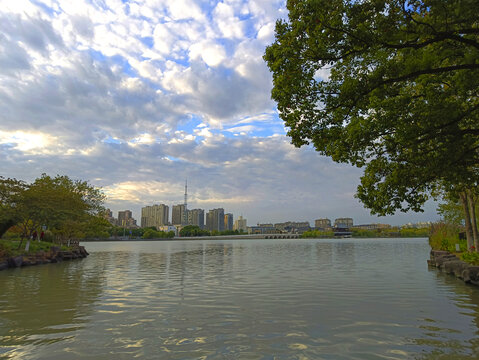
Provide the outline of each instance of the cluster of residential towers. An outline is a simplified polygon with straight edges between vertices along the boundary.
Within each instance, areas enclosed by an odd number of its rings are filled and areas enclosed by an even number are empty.
[[[164,204],[143,207],[141,210],[141,227],[155,227],[161,231],[164,227],[173,225],[177,227],[189,225],[193,225],[210,231],[239,230],[247,231],[246,220],[240,216],[235,222],[232,213],[225,213],[223,208],[210,209],[206,214],[204,209],[187,209],[186,204],[173,205],[171,213],[171,222],[169,219],[169,206]]]

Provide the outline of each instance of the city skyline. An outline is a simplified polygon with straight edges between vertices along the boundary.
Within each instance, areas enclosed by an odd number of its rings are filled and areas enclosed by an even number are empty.
[[[223,231],[224,230],[234,230],[234,226],[244,228],[248,227],[275,226],[280,225],[280,229],[290,223],[294,223],[298,226],[323,229],[343,227],[350,228],[357,227],[362,227],[366,228],[372,225],[383,227],[394,227],[399,226],[414,227],[418,226],[421,227],[430,225],[432,221],[422,221],[410,222],[399,224],[392,224],[385,222],[379,222],[365,223],[355,222],[354,218],[345,217],[335,218],[317,218],[312,221],[301,219],[288,220],[280,222],[258,222],[246,225],[247,218],[242,215],[235,215],[232,213],[226,213],[223,208],[209,209],[206,213],[206,209],[187,209],[187,222],[182,224],[173,222],[173,217],[169,222],[169,206],[165,204],[153,204],[141,208],[141,223],[138,225],[132,211],[128,209],[118,211],[118,218],[114,218],[112,209],[107,208],[105,214],[113,225],[121,226],[123,216],[129,213],[130,220],[127,226],[140,227],[154,227],[175,226],[196,225],[203,229]],[[213,214],[220,209],[224,222],[222,226],[208,224],[207,221],[208,214]],[[145,218],[145,211],[150,212],[149,216],[162,219],[156,223]],[[156,212],[156,215],[151,215],[151,212]],[[183,206],[183,204],[179,204],[175,206]],[[171,212],[173,214],[173,208]]]
[[[438,220],[434,202],[428,202],[424,213],[401,213],[385,218],[372,217],[354,196],[362,170],[321,157],[310,145],[299,149],[291,145],[284,125],[270,96],[272,85],[271,76],[262,58],[266,46],[273,42],[275,21],[286,16],[285,1],[246,0],[213,2],[188,0],[131,2],[108,1],[100,3],[79,0],[74,2],[57,0],[41,1],[7,1],[0,10],[0,30],[3,36],[0,57],[0,153],[2,159],[2,176],[32,181],[43,173],[87,180],[93,185],[103,188],[108,198],[105,206],[116,212],[129,208],[139,220],[142,206],[156,203],[183,204],[184,179],[188,179],[188,207],[210,209],[223,207],[234,214],[243,215],[250,223],[313,220],[322,217],[352,217],[362,223],[386,222],[393,224]],[[317,76],[328,76],[327,72],[320,72]]]

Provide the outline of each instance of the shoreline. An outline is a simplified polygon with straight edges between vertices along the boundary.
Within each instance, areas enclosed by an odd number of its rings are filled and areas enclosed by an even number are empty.
[[[453,275],[457,278],[463,280],[467,284],[471,284],[479,287],[479,266],[472,265],[459,259],[457,256],[447,251],[439,250],[431,250],[430,254],[430,258],[431,259],[427,260],[428,266],[433,267],[444,273],[448,274]]]
[[[79,248],[73,250],[63,251],[57,246],[51,246],[50,250],[46,252],[44,251],[40,251],[36,253],[27,255],[25,254],[14,256],[9,256],[0,258],[0,271],[11,268],[15,268],[45,264],[57,263],[70,260],[86,258],[89,254],[82,245],[77,247]]]
[[[321,239],[387,239],[400,238],[423,239],[428,237],[426,236],[419,236],[391,237],[387,236],[381,237],[353,237],[355,236],[347,237],[327,237],[283,238],[268,238],[264,237],[270,235],[226,235],[224,236],[209,236],[187,237],[161,238],[144,239],[140,238],[135,238],[125,239],[119,238],[109,239],[111,238],[103,239],[84,239],[80,240],[81,243],[96,242],[113,242],[136,241],[175,241],[198,240],[281,240],[285,239],[294,240]]]

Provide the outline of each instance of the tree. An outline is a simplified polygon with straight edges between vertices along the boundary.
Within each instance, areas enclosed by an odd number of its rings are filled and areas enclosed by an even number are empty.
[[[83,235],[83,231],[92,217],[98,216],[104,210],[102,206],[105,196],[100,190],[88,184],[88,182],[79,180],[73,180],[66,176],[61,176],[51,177],[45,174],[41,175],[20,194],[17,208],[21,219],[21,224],[24,231],[24,235],[28,237],[37,229],[43,225],[50,229],[59,239],[66,239]]]
[[[175,236],[175,233],[172,231],[166,232],[162,231],[158,231],[153,227],[149,227],[148,229],[147,227],[143,233],[142,238],[145,239],[165,238],[171,238]]]
[[[5,228],[18,224],[22,230],[22,238],[30,238],[33,232],[39,230],[41,226],[45,226],[55,234],[57,238],[64,239],[83,236],[87,230],[87,227],[104,228],[105,222],[97,219],[103,210],[102,206],[105,196],[100,190],[84,181],[71,179],[66,176],[51,177],[43,173],[42,176],[30,184],[13,179],[0,178],[0,204],[1,208],[0,219]]]
[[[201,229],[199,226],[195,225],[187,225],[180,230],[180,235],[181,237],[196,236],[206,236],[210,235],[210,232],[206,230]]]
[[[81,229],[84,238],[107,238],[110,236],[109,231],[113,226],[101,215],[96,216],[90,216],[87,220],[83,225]]]
[[[25,182],[14,179],[6,178],[0,176],[0,237],[11,227],[17,223],[20,219],[17,209],[18,197],[21,192],[25,190],[26,186]]]
[[[446,223],[457,225],[464,223],[467,245],[468,249],[474,248],[477,252],[479,249],[479,236],[477,226],[477,213],[478,188],[466,188],[462,186],[443,184],[443,192],[441,195],[443,201],[438,208],[438,213],[441,214]]]
[[[478,182],[479,144],[479,30],[477,16],[479,4],[476,0],[382,0],[366,1],[344,0],[288,0],[289,19],[276,22],[276,41],[267,48],[264,58],[273,74],[272,98],[277,101],[280,115],[289,129],[288,134],[296,147],[312,144],[319,153],[331,157],[334,161],[348,163],[365,169],[356,196],[374,213],[381,215],[392,214],[396,211],[420,211],[431,192],[445,182],[467,189],[475,188]]]

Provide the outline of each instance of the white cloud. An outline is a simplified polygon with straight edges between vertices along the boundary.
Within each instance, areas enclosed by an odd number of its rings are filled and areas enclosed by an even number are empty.
[[[179,20],[188,19],[192,18],[198,20],[202,20],[203,16],[201,9],[194,1],[188,0],[177,0],[173,1],[168,1],[168,9],[172,19],[175,20]]]
[[[215,17],[218,28],[221,32],[221,37],[233,39],[239,39],[244,37],[243,24],[239,18],[235,16],[233,7],[229,5],[222,2],[219,2],[214,10]]]
[[[30,154],[38,154],[47,153],[58,149],[58,146],[54,143],[58,142],[56,138],[47,134],[38,132],[18,131],[9,132],[7,131],[0,131],[0,144],[8,144],[12,146],[16,150]]]
[[[220,44],[209,41],[204,42],[196,43],[191,46],[189,50],[190,52],[190,58],[194,60],[200,57],[207,65],[211,67],[215,67],[223,63],[226,58],[226,53],[224,48]]]
[[[185,0],[103,1],[99,2],[56,0],[30,1],[5,1],[0,10],[0,156],[2,160],[2,174],[30,181],[44,172],[94,180],[109,194],[109,205],[118,210],[130,206],[138,218],[140,206],[157,202],[172,204],[183,200],[183,178],[191,179],[191,204],[210,208],[222,206],[232,213],[245,215],[250,222],[313,219],[320,216],[340,216],[345,209],[352,209],[348,215],[368,218],[367,211],[351,196],[358,182],[359,170],[332,163],[309,148],[295,149],[284,135],[284,127],[270,98],[271,76],[262,58],[265,46],[273,40],[275,19],[285,15],[285,0],[226,0],[219,2]]]

